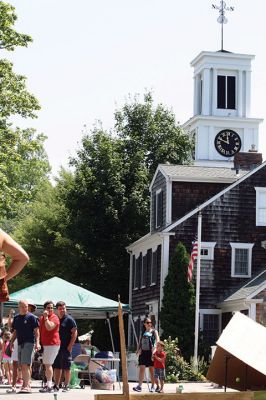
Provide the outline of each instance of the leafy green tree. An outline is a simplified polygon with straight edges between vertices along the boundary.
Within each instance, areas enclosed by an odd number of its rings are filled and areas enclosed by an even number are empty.
[[[0,126],[3,128],[7,128],[7,119],[11,116],[17,114],[23,117],[36,117],[35,111],[41,108],[35,97],[27,91],[25,83],[26,79],[23,75],[18,75],[13,72],[13,64],[9,61],[1,58],[0,63]],[[7,51],[14,51],[17,46],[21,46],[26,47],[32,40],[29,35],[19,33],[15,30],[13,28],[17,18],[14,7],[0,0],[0,13],[1,17],[0,26],[0,49],[3,49]]]
[[[17,19],[17,16],[15,12],[15,8],[11,5],[0,0],[0,13],[1,17],[0,26],[0,49],[4,49],[7,50],[12,51],[18,46],[27,46],[32,40],[30,36],[25,34],[18,33],[12,28],[15,23]]]
[[[178,338],[178,341],[181,352],[185,359],[189,360],[189,358],[193,353],[195,312],[195,291],[193,283],[187,281],[187,272],[189,260],[189,256],[183,244],[179,242],[170,260],[168,275],[165,280],[163,291],[163,298],[160,319],[165,338],[166,337]]]
[[[9,61],[4,59],[0,59],[0,177],[1,183],[0,208],[0,218],[1,226],[11,231],[19,209],[24,205],[32,201],[36,193],[38,187],[46,177],[50,169],[47,157],[43,147],[45,136],[41,134],[36,134],[33,129],[26,129],[12,128],[10,121],[10,117],[18,115],[24,118],[35,118],[40,106],[36,98],[26,90],[26,78],[13,72],[13,64]],[[25,47],[32,41],[31,36],[15,31],[14,26],[17,18],[14,7],[0,0],[0,50],[14,51],[18,45]]]
[[[69,214],[64,204],[65,194],[69,189],[72,184],[73,178],[71,173],[66,171],[62,170],[55,186],[52,185],[48,180],[44,181],[36,196],[35,200],[25,208],[23,217],[21,217],[14,232],[14,236],[18,242],[22,244],[25,249],[30,255],[30,261],[27,267],[14,279],[10,283],[10,292],[21,289],[21,288],[50,278],[54,276],[58,276],[73,282],[77,274],[78,267],[77,263],[79,250],[71,239],[67,236],[66,231],[69,219]]]
[[[0,206],[0,218],[3,227],[3,220],[15,218],[22,206],[27,204],[33,200],[39,187],[43,181],[47,179],[47,175],[50,170],[48,159],[44,147],[45,136],[41,134],[37,134],[33,129],[26,129],[22,130],[18,128],[14,130],[9,128],[0,129],[0,177],[1,183]]]
[[[128,244],[146,233],[149,228],[149,196],[148,187],[153,174],[159,162],[188,162],[190,158],[192,143],[175,122],[172,112],[165,109],[162,105],[154,107],[151,95],[146,94],[143,103],[135,99],[115,113],[115,129],[111,132],[105,132],[101,126],[96,126],[91,133],[83,137],[81,145],[76,157],[72,159],[71,165],[75,169],[70,179],[60,175],[55,188],[48,188],[48,194],[40,193],[37,203],[32,206],[30,212],[20,224],[20,243],[30,252],[32,269],[36,268],[36,275],[33,269],[30,276],[37,279],[37,270],[42,270],[38,279],[43,279],[52,273],[57,275],[63,273],[65,279],[110,298],[117,299],[117,293],[121,294],[122,301],[127,301],[128,291],[129,258],[125,249]],[[150,145],[155,154],[151,154]]]
[[[67,200],[67,207],[70,211],[71,227],[71,236],[81,246],[82,252],[79,274],[91,289],[108,296],[115,298],[118,292],[122,295],[122,299],[128,299],[128,257],[125,248],[129,243],[147,233],[149,226],[149,194],[148,187],[158,163],[173,162],[178,163],[189,162],[193,145],[188,137],[181,129],[175,121],[173,113],[166,109],[162,105],[154,106],[151,94],[147,93],[142,103],[137,97],[128,102],[119,110],[115,114],[115,126],[112,133],[105,132],[101,127],[95,129],[88,135],[84,137],[76,158],[71,161],[75,169],[74,185]],[[91,278],[88,280],[88,270]]]

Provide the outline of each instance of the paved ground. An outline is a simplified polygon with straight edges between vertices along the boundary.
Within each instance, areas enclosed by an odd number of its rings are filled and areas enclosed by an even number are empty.
[[[61,400],[65,399],[72,400],[94,400],[94,394],[105,393],[116,393],[118,394],[122,392],[119,388],[117,383],[115,392],[107,391],[93,390],[88,386],[84,389],[73,389],[65,394],[60,390],[57,394],[57,400]],[[47,394],[39,393],[40,385],[39,381],[32,387],[32,394],[5,394],[7,386],[0,385],[0,399],[19,399],[23,400],[31,398],[34,400],[55,400],[54,394]],[[182,383],[184,389],[184,393],[193,392],[223,392],[222,388],[220,389],[214,388],[208,383]],[[165,393],[175,393],[178,386],[178,384],[165,384]],[[147,393],[148,389],[146,383],[143,386],[143,393]],[[133,390],[134,383],[130,383],[130,391],[134,392]],[[228,389],[228,391],[234,391],[229,389]]]

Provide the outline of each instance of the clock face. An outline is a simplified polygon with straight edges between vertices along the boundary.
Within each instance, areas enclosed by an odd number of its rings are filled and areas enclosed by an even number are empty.
[[[225,130],[220,131],[216,136],[214,141],[215,147],[218,153],[225,157],[231,157],[235,155],[241,148],[241,140],[238,134],[234,131],[229,129],[225,129]]]

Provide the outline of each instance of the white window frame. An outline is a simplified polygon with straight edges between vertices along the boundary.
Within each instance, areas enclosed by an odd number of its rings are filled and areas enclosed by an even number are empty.
[[[214,260],[214,248],[216,244],[216,242],[201,242],[201,250],[208,250],[208,254],[206,255],[202,255],[201,253],[201,259],[204,260]]]
[[[266,187],[255,187],[256,193],[256,226],[266,226],[266,221],[264,222],[259,220],[259,210],[262,209],[266,209],[266,205],[265,203],[265,207],[261,207],[260,204],[260,194],[265,194],[266,192]]]
[[[230,242],[230,245],[232,249],[231,256],[231,277],[247,278],[251,277],[251,273],[252,255],[252,249],[254,245],[254,243],[236,243]],[[247,249],[248,251],[248,273],[245,275],[240,275],[235,273],[235,249]]]
[[[156,229],[160,227],[158,224],[158,196],[162,191],[161,187],[160,189],[156,190],[155,197],[155,227]]]
[[[203,331],[204,325],[204,315],[208,314],[209,315],[219,315],[218,323],[219,325],[219,334],[221,333],[222,323],[222,310],[220,309],[200,309],[199,312],[199,318],[200,318],[199,322],[200,326],[200,330]]]

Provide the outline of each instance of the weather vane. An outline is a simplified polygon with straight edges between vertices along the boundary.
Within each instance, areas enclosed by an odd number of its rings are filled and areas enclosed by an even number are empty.
[[[219,16],[217,20],[217,22],[221,24],[221,49],[223,52],[223,25],[227,23],[227,19],[225,16],[225,11],[234,11],[234,7],[231,6],[227,7],[225,1],[221,0],[219,6],[217,5],[212,4],[212,8],[215,9],[219,10]]]

